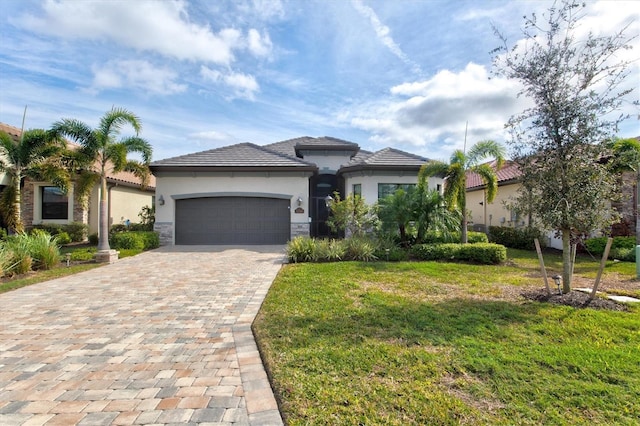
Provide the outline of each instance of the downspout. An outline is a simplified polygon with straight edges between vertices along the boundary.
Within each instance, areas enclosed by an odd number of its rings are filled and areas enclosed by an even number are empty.
[[[118,185],[116,184],[107,184],[107,217],[108,229],[110,229],[112,225],[111,219],[112,215],[112,209],[111,200],[112,202],[111,189],[114,187]]]

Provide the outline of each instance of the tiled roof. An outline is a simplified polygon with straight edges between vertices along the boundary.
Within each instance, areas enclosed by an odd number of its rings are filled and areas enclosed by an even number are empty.
[[[500,169],[496,172],[498,179],[498,184],[501,185],[516,180],[520,177],[521,173],[516,163],[512,161],[506,161]],[[480,188],[484,187],[484,184],[479,175],[472,172],[467,172],[466,177],[466,190]],[[496,161],[494,160],[488,163],[495,171],[496,167]]]
[[[393,170],[413,170],[418,171],[423,164],[429,160],[423,157],[393,148],[385,148],[381,150],[373,153],[365,151],[355,156],[349,164],[342,167],[341,172],[363,170],[365,169],[370,170],[380,169]]]
[[[107,180],[110,182],[123,184],[129,186],[133,186],[140,187],[140,179],[130,172],[111,172],[107,172]],[[0,131],[3,131],[10,135],[15,141],[19,141],[21,134],[21,129],[4,123],[0,123]],[[152,174],[147,185],[147,189],[152,189],[156,187],[155,178]],[[78,149],[80,145],[67,141],[67,145],[69,149]]]
[[[180,168],[180,170],[195,169],[201,170],[206,168],[215,170],[240,169],[244,168],[253,169],[286,169],[315,170],[316,166],[311,163],[271,149],[250,143],[241,143],[233,145],[157,161],[151,164],[152,170],[169,170],[169,168]]]

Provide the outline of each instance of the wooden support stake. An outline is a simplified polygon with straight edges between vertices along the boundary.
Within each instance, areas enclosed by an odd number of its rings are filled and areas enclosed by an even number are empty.
[[[534,242],[538,256],[539,261],[541,270],[543,277],[547,293],[547,295],[551,296],[551,291],[549,286],[548,279],[544,263],[542,252],[540,247],[539,240],[536,238]]]
[[[605,248],[596,279],[593,289],[590,296],[589,300],[593,300],[597,292],[597,289],[599,285],[601,278],[609,253],[612,244],[613,238],[609,237],[606,244]]]

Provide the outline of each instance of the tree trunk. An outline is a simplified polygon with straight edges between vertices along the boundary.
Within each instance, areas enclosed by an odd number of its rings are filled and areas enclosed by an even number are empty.
[[[461,242],[462,244],[466,244],[468,242],[467,229],[466,203],[466,198],[464,194],[463,194],[462,198],[461,207],[462,214],[461,227]],[[464,192],[465,188],[463,188]]]
[[[101,185],[99,205],[99,232],[98,251],[106,251],[110,250],[109,241],[108,242],[109,228],[108,212],[107,203],[107,185],[105,176],[101,176]]]
[[[24,227],[21,215],[21,187],[20,189],[21,181],[21,174],[17,173],[15,177],[14,185],[15,185],[14,211],[14,227],[13,231],[16,233],[20,233],[24,231]]]
[[[563,289],[563,293],[568,293],[571,291],[572,271],[572,258],[571,254],[570,233],[570,229],[562,229],[562,238],[563,252],[562,256],[563,262],[563,271],[562,275]]]

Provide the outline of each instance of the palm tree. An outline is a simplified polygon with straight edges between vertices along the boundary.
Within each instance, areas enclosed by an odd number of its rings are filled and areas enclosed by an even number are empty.
[[[21,214],[21,184],[24,177],[28,177],[40,180],[46,180],[66,192],[70,181],[70,175],[64,165],[63,154],[66,144],[64,140],[52,132],[39,129],[32,129],[26,131],[22,131],[19,140],[15,140],[5,132],[0,132],[0,171],[9,176],[9,184],[2,192],[0,196],[0,205],[4,221],[11,232],[18,233],[24,230]]]
[[[377,214],[382,224],[383,229],[390,230],[395,229],[399,232],[400,242],[403,246],[407,244],[407,228],[410,222],[415,219],[414,204],[414,195],[412,190],[406,191],[402,189],[398,189],[393,194],[381,199],[378,201]]]
[[[80,145],[75,155],[76,166],[79,170],[78,190],[80,197],[85,198],[94,184],[99,181],[100,185],[99,214],[99,230],[98,251],[110,251],[108,238],[107,175],[112,172],[129,171],[139,177],[143,186],[147,184],[150,175],[149,164],[151,160],[152,148],[148,142],[138,136],[141,126],[139,118],[130,111],[120,108],[113,108],[100,119],[99,126],[94,129],[79,120],[71,119],[63,119],[53,124],[52,131],[56,133],[67,137]],[[129,124],[135,132],[135,136],[124,137],[117,140],[123,126]],[[143,161],[131,160],[126,157],[130,153],[140,153]]]
[[[455,150],[451,157],[449,164],[439,161],[430,161],[423,165],[419,173],[419,181],[426,181],[429,177],[438,175],[445,177],[444,196],[447,205],[452,209],[459,208],[461,216],[461,243],[467,243],[466,187],[466,172],[476,172],[487,187],[487,203],[494,200],[498,187],[496,171],[488,164],[480,164],[481,161],[489,157],[495,158],[498,170],[504,163],[505,151],[503,146],[491,140],[486,140],[477,143],[466,153],[461,150]]]

